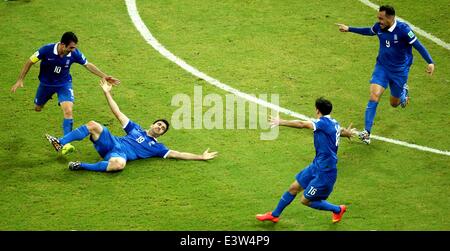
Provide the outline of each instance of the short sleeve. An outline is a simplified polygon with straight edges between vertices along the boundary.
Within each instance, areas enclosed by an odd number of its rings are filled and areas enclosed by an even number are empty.
[[[313,127],[314,127],[313,129],[314,131],[319,130],[319,131],[324,129],[325,125],[324,121],[320,119],[319,119],[315,121],[313,121]]]
[[[163,158],[166,158],[170,151],[164,144],[160,143],[159,145],[158,143],[158,148],[156,156]]]
[[[46,46],[42,47],[37,51],[30,57],[30,60],[34,63],[39,62],[37,61],[42,60],[45,54],[45,47]]]
[[[136,129],[140,130],[141,128],[140,126],[131,120],[129,120],[129,121],[125,127],[124,126],[124,131],[128,134],[135,129]]]
[[[82,65],[86,65],[88,62],[86,58],[82,52],[78,50],[76,50],[74,54],[74,62],[75,62]]]

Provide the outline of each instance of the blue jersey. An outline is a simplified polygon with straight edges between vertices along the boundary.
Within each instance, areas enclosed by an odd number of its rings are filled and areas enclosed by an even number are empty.
[[[412,45],[417,39],[414,33],[406,23],[395,20],[394,24],[388,30],[382,30],[379,23],[376,23],[372,28],[372,32],[378,36],[380,42],[379,51],[377,58],[377,62],[392,72],[402,72],[407,71],[413,62]]]
[[[336,168],[337,160],[337,154],[340,135],[340,127],[337,121],[333,119],[328,115],[326,115],[317,120],[313,122],[314,130],[314,144],[316,152],[316,155],[313,162],[320,170],[323,170],[331,168]]]
[[[59,43],[52,43],[42,47],[31,56],[30,60],[34,63],[41,59],[39,78],[41,85],[48,86],[56,87],[65,86],[71,84],[72,80],[70,73],[70,67],[73,62],[78,63],[85,66],[88,62],[82,53],[77,49],[71,52],[67,55],[61,57],[58,53],[57,48]]]
[[[169,150],[164,144],[160,143],[154,138],[147,135],[146,131],[142,129],[139,125],[130,120],[124,129],[127,134],[126,136],[120,137],[118,138],[122,149],[126,154],[127,160],[131,160],[147,158],[154,157],[161,157],[165,158],[169,152]]]

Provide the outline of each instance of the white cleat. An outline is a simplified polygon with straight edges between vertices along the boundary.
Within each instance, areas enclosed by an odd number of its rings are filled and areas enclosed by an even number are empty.
[[[370,144],[370,133],[368,131],[365,130],[361,131],[358,135],[359,139],[364,143],[368,145]]]

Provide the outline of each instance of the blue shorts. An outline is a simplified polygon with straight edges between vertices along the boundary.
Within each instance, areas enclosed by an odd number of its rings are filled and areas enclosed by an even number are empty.
[[[371,83],[377,84],[387,89],[389,84],[391,95],[392,97],[400,98],[402,92],[404,87],[407,83],[409,71],[409,68],[402,72],[391,72],[381,65],[377,63],[375,66],[370,82]]]
[[[126,154],[123,150],[121,145],[117,137],[111,134],[109,130],[105,127],[103,127],[103,130],[99,137],[96,141],[91,140],[93,143],[96,150],[103,159],[107,161],[112,157],[119,157],[124,159],[127,160]]]
[[[56,87],[48,86],[44,86],[40,84],[37,90],[36,95],[34,102],[36,105],[41,106],[45,105],[52,97],[54,93],[57,93],[58,99],[58,105],[62,102],[69,101],[73,103],[74,101],[74,97],[72,88],[72,84],[71,84],[64,86]]]
[[[311,201],[322,200],[326,200],[331,193],[335,184],[337,176],[337,169],[335,168],[326,171],[322,171],[313,163],[312,163],[296,175],[296,180],[301,186],[304,190],[303,194],[307,199]]]

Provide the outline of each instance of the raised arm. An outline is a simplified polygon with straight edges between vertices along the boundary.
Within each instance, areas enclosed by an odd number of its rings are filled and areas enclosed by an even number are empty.
[[[112,87],[112,85],[108,83],[106,79],[102,78],[100,81],[100,85],[102,88],[106,98],[109,106],[112,112],[119,121],[123,127],[127,125],[129,121],[129,118],[121,112],[117,104],[114,100],[111,93]]]
[[[277,117],[276,118],[270,117],[269,121],[272,127],[277,126],[284,126],[298,128],[302,128],[315,129],[312,121],[291,120],[284,120]]]
[[[22,69],[16,82],[11,88],[11,92],[15,93],[17,89],[18,88],[22,88],[23,86],[23,82],[25,77],[29,71],[30,67],[36,63],[31,60],[32,59],[28,59]]]
[[[209,147],[203,154],[199,155],[191,153],[183,152],[179,152],[174,150],[170,150],[169,155],[168,153],[167,158],[181,159],[184,160],[209,160],[215,158],[216,156],[217,158],[218,152],[209,152]]]
[[[115,78],[111,76],[109,76],[104,73],[98,68],[93,64],[89,62],[83,66],[92,73],[102,78],[104,78],[111,84],[116,85],[120,84],[120,80]]]

